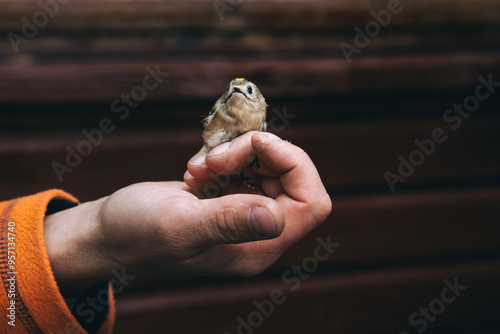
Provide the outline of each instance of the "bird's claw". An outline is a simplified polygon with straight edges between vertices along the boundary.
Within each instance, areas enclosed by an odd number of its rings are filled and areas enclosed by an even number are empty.
[[[254,182],[246,177],[243,172],[242,170],[240,173],[240,177],[242,181],[243,185],[247,191],[247,192],[252,193],[256,191],[260,190],[260,188],[254,184]]]

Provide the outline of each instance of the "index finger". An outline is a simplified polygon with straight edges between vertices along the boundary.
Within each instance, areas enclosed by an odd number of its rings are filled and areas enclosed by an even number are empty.
[[[326,190],[314,164],[306,152],[300,148],[269,133],[257,133],[252,136],[252,145],[257,156],[268,166],[274,171],[279,174],[282,187],[289,197],[303,203],[308,203],[315,202],[326,194]]]
[[[226,174],[237,170],[246,168],[256,154],[262,167],[257,171],[264,176],[279,177],[281,185],[288,196],[297,201],[305,203],[313,202],[325,194],[325,190],[315,166],[309,157],[303,150],[271,133],[257,132],[252,132],[233,139],[231,146],[220,152],[216,149],[208,154],[206,161],[208,168],[216,173],[222,174]]]

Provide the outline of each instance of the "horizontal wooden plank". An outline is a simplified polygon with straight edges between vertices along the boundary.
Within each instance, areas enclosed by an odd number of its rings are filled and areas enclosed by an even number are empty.
[[[295,131],[291,126],[282,132],[284,138],[288,138],[311,154],[326,184],[336,187],[362,186],[372,184],[387,184],[384,174],[388,171],[397,174],[401,164],[399,156],[408,161],[413,151],[421,151],[414,141],[421,141],[431,138],[432,131],[437,128],[442,128],[447,138],[443,144],[436,144],[434,153],[427,157],[420,166],[415,166],[415,171],[402,183],[398,183],[393,187],[397,190],[405,190],[409,185],[433,179],[450,180],[459,183],[459,179],[465,177],[493,177],[497,175],[499,161],[497,158],[500,148],[496,143],[500,142],[497,129],[499,118],[470,119],[454,132],[442,119],[436,120],[392,121],[358,124],[339,124],[321,128],[312,127],[301,127]],[[388,185],[385,189],[390,192]]]
[[[337,267],[341,265],[350,265],[355,267],[372,266],[376,263],[389,266],[416,262],[455,261],[462,258],[477,258],[500,255],[500,244],[497,237],[500,232],[500,214],[496,208],[500,202],[500,188],[483,188],[471,190],[462,190],[413,193],[404,194],[336,197],[333,193],[333,211],[328,220],[287,252],[276,264],[275,268],[287,268],[306,255],[311,253],[318,247],[318,238],[326,241],[329,235],[332,241],[341,244],[333,256],[322,262],[323,266]]]
[[[497,301],[500,296],[500,290],[496,288],[500,275],[500,262],[487,262],[486,263],[420,267],[328,275],[313,275],[306,279],[293,282],[278,279],[261,282],[255,281],[209,289],[203,287],[167,292],[160,292],[139,296],[127,296],[126,290],[117,296],[117,312],[116,331],[123,333],[134,333],[141,331],[152,333],[163,333],[167,327],[170,333],[202,332],[207,333],[237,333],[239,316],[247,323],[252,311],[255,318],[249,321],[260,325],[253,329],[260,333],[330,333],[334,332],[349,333],[397,333],[403,330],[414,332],[426,324],[428,333],[454,332],[458,331],[480,333],[494,332],[499,330],[497,321],[499,309]],[[271,293],[275,289],[282,292],[281,304],[275,304],[273,312],[259,320],[254,302],[262,303],[264,299],[270,299]],[[443,302],[444,309],[440,310],[438,304],[447,285],[445,280],[454,285],[467,286],[465,290],[457,291],[456,299],[448,304]],[[423,321],[423,315],[418,315],[413,319],[419,323],[409,323],[409,317],[415,312],[419,312],[419,307],[426,307],[440,312],[432,321]],[[445,291],[445,298],[451,297],[450,291]]]
[[[476,54],[448,55],[442,54],[423,57],[416,56],[360,59],[349,66],[344,60],[316,58],[312,57],[299,59],[279,60],[246,59],[233,62],[222,60],[154,62],[148,63],[123,63],[111,62],[96,64],[73,64],[26,66],[0,66],[0,101],[13,103],[66,102],[105,102],[110,103],[124,95],[134,94],[141,101],[145,99],[149,102],[177,99],[193,100],[200,99],[217,99],[221,94],[231,79],[235,77],[247,77],[256,83],[266,97],[286,96],[307,97],[330,94],[367,93],[375,94],[388,91],[407,92],[418,91],[475,89],[479,75],[487,76],[492,73],[500,73],[500,54]],[[139,91],[133,89],[141,89],[145,77],[150,76],[150,71],[165,73],[158,78],[159,86],[146,92],[144,99]]]
[[[54,26],[70,25],[88,27],[89,23],[96,27],[122,27],[126,29],[135,29],[142,26],[171,26],[191,23],[198,24],[202,22],[213,24],[219,22],[212,0],[127,1],[75,0],[67,5],[60,5],[60,16],[54,17]],[[227,10],[228,26],[236,26],[240,22],[245,22],[250,25],[258,25],[272,27],[284,27],[297,26],[301,27],[350,26],[352,22],[361,23],[364,17],[370,17],[370,10],[387,9],[387,2],[364,0],[357,1],[297,0],[292,1],[274,0],[249,0],[239,4],[233,3],[236,10],[232,14]],[[401,21],[394,24],[425,22],[429,23],[444,22],[495,22],[500,16],[494,8],[500,8],[498,2],[491,0],[457,0],[453,1],[423,0],[417,3],[407,4],[401,2],[402,9],[410,9],[397,14]],[[0,0],[5,10],[1,14],[2,21],[1,28],[18,25],[19,15],[27,15],[41,9],[39,4],[34,0],[13,1]],[[114,15],[114,20],[95,20],[109,17]],[[420,17],[422,12],[429,14],[425,17]]]
[[[355,33],[353,28],[357,26],[363,29],[366,23],[374,19],[369,11],[387,9],[387,2],[358,1],[246,1],[223,14],[222,22],[211,1],[133,1],[110,2],[73,0],[69,5],[60,6],[58,11],[41,30],[40,35],[19,47],[24,51],[34,54],[80,52],[87,54],[127,52],[137,53],[158,52],[220,52],[285,50],[289,51],[322,50],[335,51],[336,57],[342,57],[339,46],[342,41],[352,43]],[[498,34],[493,33],[498,29],[500,8],[498,2],[491,0],[472,1],[468,0],[452,1],[427,0],[411,3],[403,3],[404,10],[390,18],[390,25],[365,49],[366,53],[391,53],[394,49],[404,52],[409,50],[420,51],[431,49],[451,50],[464,45],[471,49],[498,48]],[[4,34],[11,32],[21,34],[22,17],[32,18],[42,8],[35,2],[3,2],[0,17],[0,31]],[[0,53],[6,55],[11,54],[13,50],[6,39],[0,42]]]

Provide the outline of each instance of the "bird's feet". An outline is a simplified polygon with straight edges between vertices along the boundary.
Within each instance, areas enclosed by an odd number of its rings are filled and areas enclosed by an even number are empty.
[[[249,193],[253,193],[253,192],[261,190],[259,186],[255,185],[255,183],[247,177],[245,176],[243,171],[240,172],[240,177],[245,188]],[[251,167],[255,166],[256,170],[260,168],[259,160],[257,156],[254,156],[251,163],[249,167]]]
[[[252,180],[248,179],[249,178],[245,176],[243,171],[240,172],[240,177],[245,188],[249,193],[252,193],[259,190],[261,189],[257,186],[255,184]]]

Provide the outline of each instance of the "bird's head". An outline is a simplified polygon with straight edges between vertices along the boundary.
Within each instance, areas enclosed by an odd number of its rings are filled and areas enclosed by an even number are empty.
[[[259,90],[255,84],[243,78],[236,78],[231,81],[225,93],[225,100],[226,104],[240,107],[244,106],[252,110],[261,110],[261,108],[267,106],[264,97]]]

